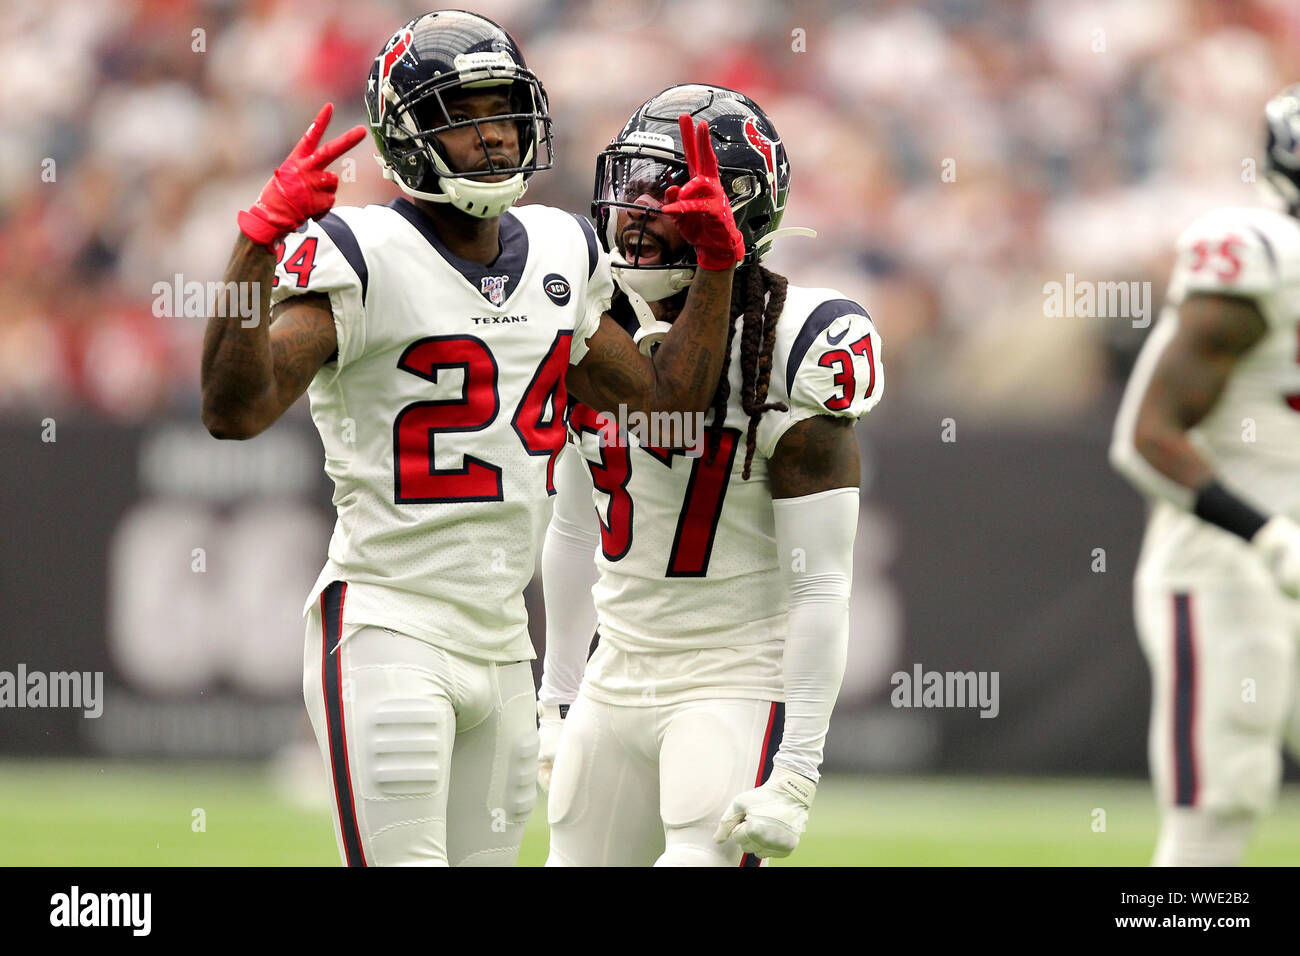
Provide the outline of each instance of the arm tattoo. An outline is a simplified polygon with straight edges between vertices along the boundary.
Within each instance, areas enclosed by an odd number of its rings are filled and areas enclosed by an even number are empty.
[[[688,294],[686,305],[652,358],[640,354],[631,337],[605,315],[597,332],[588,340],[589,353],[566,376],[568,388],[581,400],[598,411],[611,411],[620,404],[632,411],[706,412],[720,376],[728,323],[730,319],[732,272],[698,271]]]
[[[328,296],[307,293],[301,299],[324,300],[323,311],[318,301],[292,302],[296,308],[279,312],[271,328],[271,348],[279,403],[285,408],[293,404],[308,386],[336,345],[336,336]]]
[[[275,261],[271,250],[239,236],[223,279],[228,282],[258,284],[258,306],[255,324],[246,326],[239,317],[209,316],[205,332],[201,367],[203,420],[213,434],[220,437],[247,438],[258,433],[277,418],[297,398],[333,348],[334,330],[328,297],[311,292],[277,308],[276,338],[286,340],[274,346],[270,322],[270,301]]]
[[[587,381],[588,398],[582,399],[597,411],[614,412],[617,405],[623,403],[631,409],[640,407],[645,400],[646,386],[644,371],[649,360],[638,351],[632,339],[616,327],[611,334],[600,334],[594,337],[590,354],[593,359]]]
[[[254,244],[241,235],[235,246],[224,276],[224,281],[242,283],[256,282],[259,290],[256,321],[250,328],[234,317],[209,316],[205,331],[201,371],[205,410],[226,411],[230,406],[252,402],[269,386],[273,370],[270,363],[268,327],[270,292],[275,262],[271,251],[265,247]]]

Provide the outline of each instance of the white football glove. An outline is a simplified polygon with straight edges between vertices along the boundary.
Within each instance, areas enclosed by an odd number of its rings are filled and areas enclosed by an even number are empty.
[[[1281,590],[1292,598],[1300,598],[1300,525],[1285,516],[1277,515],[1268,520],[1253,537],[1250,543],[1260,554]]]
[[[543,792],[549,792],[553,766],[559,740],[563,727],[563,718],[560,707],[555,705],[545,705],[538,702],[539,727],[538,784]]]
[[[774,767],[767,781],[759,787],[744,792],[734,798],[724,815],[714,837],[717,844],[733,838],[744,852],[763,858],[788,856],[797,846],[805,827],[816,789],[815,783],[802,775],[779,767]]]

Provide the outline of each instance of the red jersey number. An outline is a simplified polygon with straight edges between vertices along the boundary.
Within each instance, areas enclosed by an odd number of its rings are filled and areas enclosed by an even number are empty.
[[[741,435],[737,429],[724,429],[720,436],[718,452],[710,463],[707,453],[694,458],[666,570],[665,577],[699,577],[707,574],[714,540]],[[578,402],[570,413],[570,422],[577,434],[593,433],[605,438],[600,444],[600,462],[585,459],[595,488],[610,497],[606,515],[597,514],[601,527],[602,552],[609,562],[621,560],[628,552],[632,543],[634,503],[627,486],[631,476],[632,458],[626,436],[618,435],[608,419]],[[641,446],[653,459],[671,468],[675,457],[684,454],[681,450]]]
[[[1222,282],[1234,282],[1239,278],[1242,268],[1242,263],[1237,253],[1237,248],[1244,245],[1243,240],[1236,235],[1229,235],[1218,241],[1201,240],[1192,245],[1193,261],[1189,268],[1193,273],[1208,268],[1213,268],[1215,276]]]
[[[410,345],[398,360],[398,368],[437,385],[441,369],[462,368],[465,381],[459,398],[416,402],[401,409],[394,422],[394,458],[395,502],[400,503],[441,503],[504,500],[501,467],[466,453],[459,467],[436,467],[435,438],[441,433],[483,431],[494,421],[500,409],[497,362],[486,344],[477,337],[466,335],[429,336]],[[572,331],[559,332],[515,410],[511,423],[528,455],[548,455],[546,493],[554,494],[553,467],[564,440],[562,414],[567,397],[564,380]]]
[[[853,355],[866,355],[869,371],[869,378],[863,397],[867,398],[873,394],[875,386],[875,365],[873,348],[870,333],[851,344],[848,351],[837,349],[823,353],[818,362],[819,366],[829,368],[837,365],[839,369],[833,380],[833,384],[839,388],[839,393],[824,401],[823,405],[831,411],[843,411],[851,406],[857,390],[853,361]]]

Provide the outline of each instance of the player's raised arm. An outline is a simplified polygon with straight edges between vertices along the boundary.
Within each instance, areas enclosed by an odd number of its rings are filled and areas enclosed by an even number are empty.
[[[1283,515],[1267,517],[1222,484],[1188,434],[1214,407],[1238,361],[1266,334],[1267,324],[1251,297],[1193,292],[1180,305],[1176,323],[1161,323],[1150,337],[1130,379],[1116,424],[1110,451],[1111,464],[1141,490],[1241,537],[1258,548],[1284,591],[1300,597],[1300,527]]]
[[[237,217],[241,232],[224,275],[226,283],[256,283],[256,316],[209,316],[205,333],[201,366],[203,423],[215,438],[247,439],[261,432],[293,404],[337,347],[334,321],[329,298],[318,293],[308,293],[276,307],[274,325],[270,323],[272,286],[276,264],[275,248],[306,221],[325,215],[332,207],[339,178],[325,168],[366,136],[361,125],[317,148],[334,108],[328,103],[263,190],[256,203]]]
[[[730,317],[732,280],[736,264],[745,258],[744,242],[734,220],[727,195],[723,189],[707,123],[694,127],[689,115],[679,117],[690,178],[684,187],[670,187],[660,212],[673,218],[682,236],[695,248],[698,266],[684,307],[652,358],[640,353],[631,339],[607,314],[587,341],[587,355],[566,373],[568,391],[597,411],[609,411],[622,404],[631,411],[705,412],[711,403],[722,368]]]

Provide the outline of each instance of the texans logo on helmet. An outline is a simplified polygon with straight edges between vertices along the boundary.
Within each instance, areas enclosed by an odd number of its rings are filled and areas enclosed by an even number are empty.
[[[775,144],[759,130],[756,121],[752,116],[745,120],[743,128],[747,141],[764,160],[770,196],[775,204],[778,196],[775,157]]]
[[[571,294],[571,288],[569,282],[561,275],[553,273],[547,275],[543,281],[543,287],[546,294],[555,305],[562,307],[568,304]]]
[[[503,304],[505,297],[505,286],[510,276],[486,276],[481,279],[481,293],[486,296],[493,305],[498,306]]]
[[[385,108],[386,98],[383,94],[389,74],[396,63],[404,57],[410,49],[413,42],[413,32],[408,28],[404,28],[395,34],[389,41],[380,57],[379,94],[378,99],[381,118]]]

